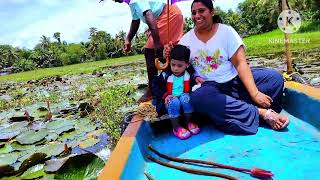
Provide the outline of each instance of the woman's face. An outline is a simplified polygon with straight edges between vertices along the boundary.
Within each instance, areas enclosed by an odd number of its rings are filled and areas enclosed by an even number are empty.
[[[200,2],[196,2],[192,5],[191,12],[192,19],[195,25],[198,29],[206,29],[207,27],[211,27],[212,23],[212,21],[213,11],[211,11],[204,5]]]

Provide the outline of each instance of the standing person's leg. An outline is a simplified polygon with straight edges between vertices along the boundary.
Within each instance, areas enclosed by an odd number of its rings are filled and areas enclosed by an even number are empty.
[[[180,115],[180,109],[181,105],[180,100],[176,97],[172,99],[171,99],[167,105],[166,103],[166,107],[168,111],[168,116],[169,114],[170,119],[173,129],[173,131],[174,135],[181,139],[185,139],[189,137],[191,135],[189,131],[184,128],[180,126],[179,121]]]
[[[188,129],[192,134],[198,134],[200,131],[200,129],[197,124],[191,121],[192,119],[193,108],[191,103],[191,99],[189,93],[183,93],[179,98],[181,105],[183,109],[184,115],[184,119]]]
[[[204,82],[201,87],[191,94],[192,105],[193,105],[195,111],[203,114],[208,116],[218,128],[224,131],[229,133],[240,134],[254,134],[257,132],[259,124],[259,113],[257,108],[253,105],[241,100],[238,100],[228,95],[223,94],[219,89],[219,84],[214,82]]]
[[[154,49],[146,48],[144,50],[144,54],[145,56],[147,69],[148,81],[148,87],[147,91],[139,100],[139,102],[144,102],[148,101],[152,99],[152,91],[151,93],[152,85],[152,81],[154,77],[158,74],[158,71],[156,67],[155,66],[154,59],[155,61],[155,56]]]

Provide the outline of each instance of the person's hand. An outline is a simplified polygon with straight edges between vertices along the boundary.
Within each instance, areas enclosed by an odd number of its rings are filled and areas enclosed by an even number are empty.
[[[198,77],[195,78],[196,85],[197,84],[201,84],[205,82],[204,79],[198,76]]]
[[[124,52],[126,53],[130,52],[131,48],[131,42],[127,40],[125,40],[124,47]]]
[[[257,105],[260,107],[264,108],[268,108],[270,107],[272,102],[273,102],[272,98],[259,91],[252,97],[252,99],[255,103]]]
[[[171,49],[173,48],[173,44],[171,40],[168,45],[167,43],[164,47],[163,56],[163,57],[168,58],[170,58]]]
[[[165,99],[165,104],[168,104],[170,100],[174,98],[176,96],[170,95],[168,95]]]

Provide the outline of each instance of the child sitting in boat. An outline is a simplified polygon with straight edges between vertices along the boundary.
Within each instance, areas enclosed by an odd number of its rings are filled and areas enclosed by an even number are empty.
[[[170,70],[164,71],[158,76],[157,76],[153,82],[153,91],[154,93],[153,102],[156,106],[157,111],[159,115],[164,114],[166,110],[170,118],[173,129],[173,134],[181,139],[186,139],[192,135],[198,134],[200,130],[197,124],[191,122],[191,118],[193,110],[191,103],[189,94],[191,91],[191,79],[190,73],[186,70],[189,66],[190,50],[186,46],[180,45],[176,45],[171,51],[171,55]],[[183,126],[179,121],[180,120],[181,112],[183,112],[183,116],[185,128]]]

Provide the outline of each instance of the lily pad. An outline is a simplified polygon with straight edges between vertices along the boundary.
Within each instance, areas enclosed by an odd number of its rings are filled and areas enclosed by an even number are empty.
[[[93,131],[87,134],[87,137],[96,137],[100,136],[106,132],[102,129],[98,129],[98,130]]]
[[[79,147],[83,149],[90,147],[98,143],[100,140],[95,138],[89,138],[85,140],[81,142],[80,141]]]
[[[42,129],[38,131],[29,131],[22,133],[18,136],[17,136],[16,140],[21,144],[32,144],[40,141],[46,137],[48,133],[47,129]]]
[[[91,120],[87,119],[82,119],[84,118],[80,119],[79,120],[75,122],[75,126],[78,130],[79,126],[85,126],[90,123],[91,123]]]
[[[16,150],[22,151],[35,148],[35,145],[22,145],[17,142],[12,142],[14,143],[11,143],[12,149],[13,147],[15,151]]]
[[[33,148],[28,149],[24,151],[21,151],[22,155],[21,153],[21,157],[19,157],[18,161],[22,162],[27,159],[29,158],[34,154],[35,154],[38,148],[39,147],[34,146]]]
[[[28,121],[23,121],[21,122],[15,122],[5,127],[0,128],[0,141],[7,140],[13,138],[18,135],[22,132],[27,130]]]
[[[46,145],[45,145],[39,149],[38,150],[37,152],[39,152],[47,154],[47,157],[55,156],[61,154],[64,150],[64,144],[62,143],[58,143],[54,142],[56,143],[50,143]]]
[[[24,179],[33,179],[41,177],[45,175],[46,173],[44,171],[44,164],[40,164],[36,165],[30,168],[21,175],[21,178]]]
[[[14,150],[10,144],[6,144],[1,148],[0,149],[0,154],[3,154],[8,153],[14,151]]]
[[[88,180],[91,179],[89,180],[93,179],[96,179],[99,174],[103,168],[105,164],[104,161],[97,157],[87,166],[84,176],[84,179]]]
[[[52,173],[58,171],[65,163],[69,158],[76,156],[75,154],[72,154],[68,156],[63,158],[55,159],[47,160],[45,163],[45,172],[50,173]]]
[[[106,147],[106,146],[108,143],[108,135],[106,134],[102,134],[102,135],[98,137],[99,142],[93,145],[89,144],[87,144],[91,146],[84,147],[84,146],[80,144],[84,142],[80,142],[79,145],[80,146],[75,147],[72,149],[72,153],[76,154],[80,154],[95,153]],[[92,142],[87,142],[90,143],[94,143]],[[87,141],[86,139],[85,141]]]
[[[63,119],[59,119],[57,120],[53,120],[47,124],[47,128],[51,130],[56,130],[66,126],[72,126],[75,124],[72,121]]]
[[[94,124],[90,122],[91,123],[85,124],[76,124],[75,126],[76,130],[78,130],[82,132],[90,132],[96,130],[97,126]]]
[[[104,162],[93,154],[83,154],[85,155],[80,155],[73,157],[69,158],[67,161],[60,169],[57,173],[55,177],[57,179],[96,179],[99,173],[102,169],[104,166]]]
[[[46,123],[42,121],[35,121],[28,127],[32,130],[38,130],[42,129],[46,127]]]
[[[77,131],[72,131],[70,132],[64,132],[58,139],[58,141],[64,142],[68,140],[73,140],[76,136],[77,135],[80,133]]]
[[[30,166],[31,167],[40,163],[43,163],[45,158],[46,158],[47,155],[44,153],[35,153],[30,156],[30,157],[26,159],[22,162],[20,167],[19,168],[19,172],[23,172],[27,170]]]
[[[61,134],[64,132],[69,132],[74,130],[74,126],[72,125],[67,125],[69,126],[65,126],[55,130],[56,133],[60,135]]]
[[[47,141],[53,141],[58,140],[56,139],[60,136],[56,133],[54,132],[49,132],[47,136],[45,137]]]
[[[48,174],[44,176],[43,176],[41,180],[55,180],[54,176],[55,178],[55,175],[53,174]]]
[[[0,166],[10,165],[16,162],[19,157],[19,155],[21,154],[17,153],[13,152],[15,153],[1,154],[0,157]]]

